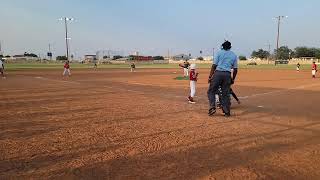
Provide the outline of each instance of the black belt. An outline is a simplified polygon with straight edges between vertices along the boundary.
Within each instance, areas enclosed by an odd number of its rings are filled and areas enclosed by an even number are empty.
[[[216,70],[216,72],[227,73],[232,73],[229,71],[222,71]]]

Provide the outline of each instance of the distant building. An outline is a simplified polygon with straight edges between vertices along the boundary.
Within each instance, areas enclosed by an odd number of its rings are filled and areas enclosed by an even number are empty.
[[[129,60],[140,61],[152,61],[153,59],[153,57],[151,56],[142,56],[130,55],[129,58]]]
[[[301,59],[305,61],[310,61],[319,60],[315,57],[302,57],[298,58]]]
[[[84,57],[84,61],[87,62],[93,62],[97,60],[96,56],[97,57],[96,55],[85,55]]]
[[[27,56],[23,55],[14,55],[11,57],[16,58],[25,58]]]
[[[15,61],[20,61],[33,60],[37,60],[40,58],[38,57],[32,57],[24,55],[13,55],[12,57],[8,58],[8,60]]]
[[[178,54],[180,55],[176,55],[172,57],[172,59],[177,61],[184,60],[189,60],[192,58],[188,55],[184,54]]]
[[[113,59],[114,56],[124,56],[124,52],[123,51],[107,50],[100,50],[96,52],[96,59],[102,60],[105,59]]]

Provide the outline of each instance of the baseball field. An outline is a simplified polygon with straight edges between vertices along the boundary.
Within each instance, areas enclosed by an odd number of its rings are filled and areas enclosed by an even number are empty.
[[[232,101],[232,116],[226,119],[219,110],[214,117],[207,116],[208,104],[206,92],[208,87],[207,80],[209,69],[200,65],[196,104],[188,104],[186,99],[189,92],[189,81],[173,79],[183,72],[176,67],[152,66],[138,67],[137,72],[131,74],[126,66],[112,66],[96,70],[83,66],[72,69],[72,77],[62,81],[62,66],[46,66],[8,65],[7,79],[0,79],[0,179],[180,179],[320,179],[320,115],[319,110],[320,94],[320,78],[312,79],[310,70],[295,71],[295,67],[285,66],[277,66],[240,68],[237,81],[232,88],[240,98],[241,104]]]

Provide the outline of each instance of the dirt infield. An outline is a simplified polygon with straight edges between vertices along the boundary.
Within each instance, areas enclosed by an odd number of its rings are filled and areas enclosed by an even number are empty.
[[[311,79],[311,71],[299,72],[285,70],[240,70],[238,79],[233,89],[241,97],[242,105],[233,102],[232,117],[225,119],[219,111],[215,117],[207,117],[208,102],[206,97],[208,69],[200,70],[200,79],[198,83],[197,104],[193,105],[187,103],[188,81],[175,81],[174,69],[140,69],[135,73],[131,73],[126,69],[94,70],[75,70],[72,77],[64,82],[61,78],[61,71],[52,70],[40,71],[24,71],[10,72],[6,80],[0,80],[0,179],[152,179],[320,179],[320,115],[318,105],[320,101],[320,79]]]

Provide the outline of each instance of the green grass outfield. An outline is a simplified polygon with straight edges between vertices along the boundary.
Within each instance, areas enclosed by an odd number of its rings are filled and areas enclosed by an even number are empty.
[[[52,64],[30,63],[26,63],[22,64],[16,63],[12,63],[14,64],[5,64],[6,70],[11,71],[23,70],[32,69],[44,70],[45,69],[49,70],[52,69],[52,70],[57,69],[63,69],[63,64],[58,64],[52,63]],[[253,66],[243,65],[239,65],[240,70],[241,69],[269,69],[294,70],[296,69],[296,65],[278,65],[276,66],[272,64],[268,64],[270,65],[259,65]],[[137,69],[138,68],[157,68],[168,69],[179,68],[178,64],[136,64]],[[98,65],[98,69],[110,68],[117,69],[130,68],[130,65],[124,64],[105,64],[101,65]],[[73,63],[75,64],[70,64],[71,68],[74,69],[89,69],[93,68],[93,64],[79,64]],[[212,64],[197,64],[197,67],[201,69],[210,68]],[[301,65],[301,70],[310,70],[311,66],[312,65]]]

